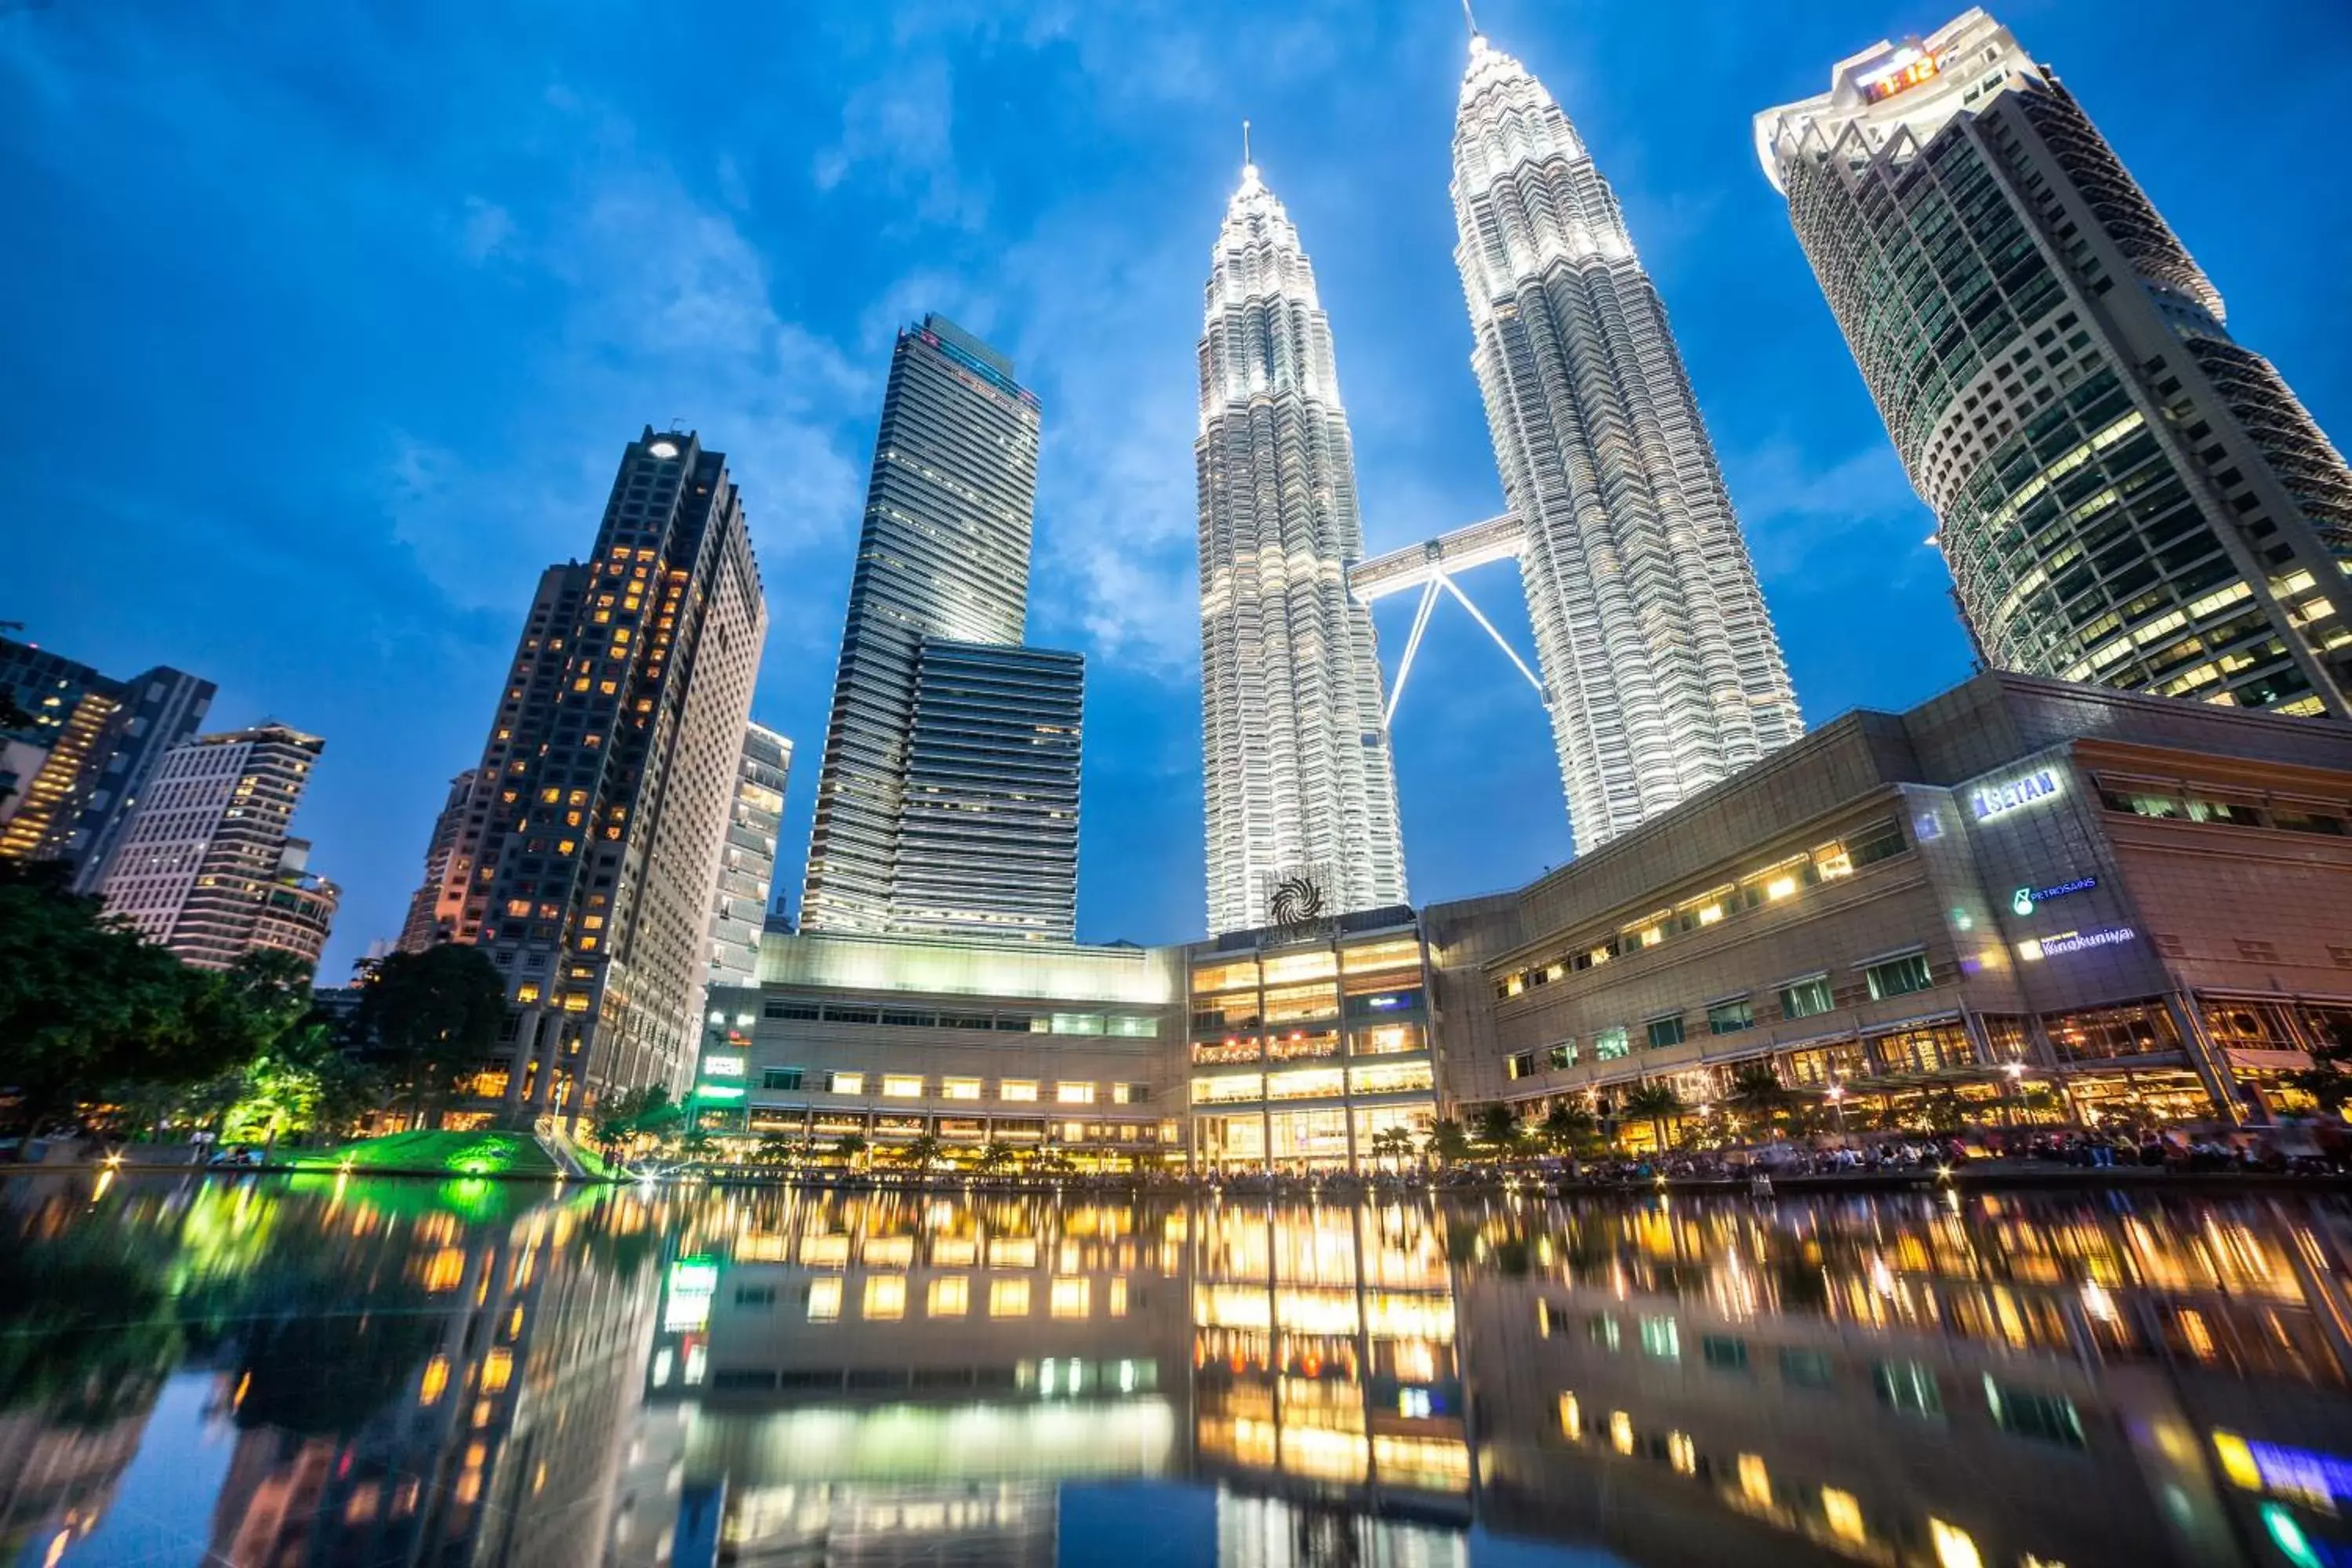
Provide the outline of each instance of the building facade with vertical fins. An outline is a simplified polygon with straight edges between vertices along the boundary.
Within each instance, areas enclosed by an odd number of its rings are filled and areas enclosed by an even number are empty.
[[[896,890],[901,919],[929,935],[967,940],[1075,941],[1084,664],[1079,653],[926,637],[920,646]]]
[[[1395,904],[1408,896],[1375,637],[1369,608],[1349,593],[1347,571],[1363,553],[1350,435],[1337,381],[1331,334],[1296,226],[1252,163],[1229,204],[1213,255],[1199,353],[1200,430],[1195,447],[1199,491],[1205,821],[1209,931],[1232,931],[1268,925],[1276,887],[1302,878],[1329,914]]]
[[[1521,568],[1577,848],[1585,853],[1797,739],[1802,729],[1796,700],[1730,500],[1658,293],[1636,255],[1613,193],[1560,108],[1518,61],[1474,36],[1452,147],[1458,264],[1474,333],[1474,358],[1507,500],[1527,531]]]
[[[486,1097],[461,1116],[586,1115],[602,1096],[657,1084],[679,1090],[694,1061],[711,915],[767,616],[741,499],[720,453],[703,448],[696,434],[646,429],[625,449],[591,559],[548,569],[540,579],[441,880],[443,904],[456,910],[452,939],[479,944],[501,971],[513,1008],[506,1042],[478,1086]]]
[[[1791,221],[1917,492],[1933,511],[1962,612],[1985,661],[2000,668],[2299,715],[2352,713],[2352,473],[2270,363],[2230,337],[2220,296],[2068,90],[1993,19],[1973,8],[1926,37],[1876,44],[1836,66],[1830,91],[1757,116],[1756,145],[1767,176],[1788,197]]]
[[[253,951],[285,951],[315,966],[329,934],[340,889],[308,869],[309,842],[289,837],[290,823],[325,742],[283,724],[267,723],[251,729],[198,736],[172,749],[158,764],[127,824],[102,890],[107,910],[196,968],[226,969]]]
[[[167,667],[157,667],[123,680],[36,647],[0,637],[0,682],[31,722],[0,733],[0,858],[64,862],[72,869],[75,890],[89,894],[101,886],[123,828],[147,781],[167,752],[194,733],[216,690],[212,683]]]
[[[1075,876],[1031,874],[1076,856],[1075,794],[1064,814],[1058,782],[1047,797],[1018,798],[1023,777],[1076,763],[1075,655],[1026,655],[1023,648],[1036,475],[1040,408],[1004,355],[936,313],[899,333],[888,378],[820,771],[802,913],[805,931],[968,939],[979,926],[1001,939],[1069,942],[1075,926]],[[971,720],[970,694],[925,685],[926,672],[963,684],[992,657],[996,667],[983,729],[950,742],[950,710]],[[927,752],[919,757],[919,731],[928,722]],[[1015,700],[1026,691],[1040,706],[1023,710]],[[1048,666],[1069,679],[1041,678]]]
[[[778,843],[793,744],[783,735],[754,721],[746,723],[710,915],[708,985],[747,985],[756,979],[759,948],[775,871]]]

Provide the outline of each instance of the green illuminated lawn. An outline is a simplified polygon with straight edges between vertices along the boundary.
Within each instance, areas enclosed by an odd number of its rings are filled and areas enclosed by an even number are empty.
[[[506,1131],[457,1132],[420,1131],[373,1138],[299,1158],[297,1168],[303,1171],[335,1172],[348,1167],[355,1173],[391,1172],[444,1173],[458,1176],[556,1176],[559,1169],[531,1136]]]

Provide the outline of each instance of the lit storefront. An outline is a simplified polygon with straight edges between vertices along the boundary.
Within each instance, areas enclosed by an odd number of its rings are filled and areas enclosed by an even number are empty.
[[[2352,729],[1990,674],[1902,715],[1855,713],[1824,727],[1771,763],[1512,895],[1426,910],[1450,1104],[1582,1105],[1611,1120],[1626,1142],[1754,1140],[1765,1131],[1930,1131],[1984,1124],[2263,1122],[2312,1108],[2292,1078],[2352,1034]]]
[[[1196,1163],[1213,1171],[1360,1168],[1409,1158],[1435,1118],[1437,1103],[1423,948],[1412,910],[1399,908],[1300,928],[1273,928],[1194,947],[1188,952],[1190,1097]]]

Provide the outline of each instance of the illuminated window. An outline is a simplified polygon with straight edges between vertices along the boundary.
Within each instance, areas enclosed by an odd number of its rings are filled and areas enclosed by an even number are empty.
[[[1929,1521],[1930,1536],[1939,1568],[1981,1568],[1981,1557],[1971,1537],[1963,1530],[1931,1516]]]
[[[1823,1487],[1821,1495],[1824,1520],[1832,1534],[1843,1541],[1859,1543],[1868,1540],[1868,1534],[1857,1500],[1850,1493],[1838,1489]]]
[[[935,1278],[929,1282],[927,1303],[928,1315],[936,1318],[961,1318],[969,1310],[969,1279],[962,1276]]]
[[[483,1392],[495,1393],[504,1390],[509,1383],[512,1370],[512,1352],[504,1347],[496,1347],[489,1351],[484,1362],[481,1382]]]
[[[1024,1278],[992,1280],[990,1290],[989,1313],[993,1318],[1025,1317],[1030,1313],[1031,1283]]]
[[[1051,1283],[1049,1293],[1049,1312],[1052,1318],[1062,1320],[1083,1319],[1088,1315],[1090,1301],[1089,1280],[1084,1277],[1056,1277]]]
[[[435,1404],[446,1389],[448,1380],[449,1366],[446,1356],[436,1354],[428,1361],[422,1375],[417,1402],[420,1406],[429,1406]]]
[[[982,1095],[982,1080],[976,1078],[960,1078],[950,1077],[942,1079],[942,1095],[945,1099],[956,1100],[978,1100]]]
[[[1016,1102],[1034,1102],[1038,1098],[1038,1084],[1036,1080],[1002,1079],[999,1086],[999,1096],[1002,1100]]]
[[[843,1296],[843,1282],[838,1277],[827,1277],[812,1281],[809,1293],[807,1315],[809,1321],[834,1321],[840,1317]]]
[[[1562,1435],[1572,1441],[1580,1440],[1581,1435],[1580,1405],[1573,1393],[1564,1392],[1558,1398],[1558,1414]]]
[[[907,1280],[904,1275],[891,1274],[869,1277],[865,1283],[861,1314],[870,1321],[897,1321],[904,1316],[907,1293]]]
[[[919,1098],[923,1092],[924,1079],[919,1076],[912,1075],[890,1074],[884,1077],[882,1082],[882,1092],[885,1096],[901,1098]]]
[[[829,1092],[839,1095],[856,1095],[864,1093],[864,1074],[856,1072],[834,1072],[829,1076],[828,1082]]]
[[[1066,1104],[1092,1104],[1095,1099],[1095,1085],[1090,1082],[1076,1082],[1064,1081],[1056,1083],[1056,1102]]]
[[[1751,1453],[1742,1453],[1737,1458],[1737,1471],[1742,1493],[1750,1503],[1760,1508],[1771,1507],[1772,1496],[1768,1467],[1760,1456]]]

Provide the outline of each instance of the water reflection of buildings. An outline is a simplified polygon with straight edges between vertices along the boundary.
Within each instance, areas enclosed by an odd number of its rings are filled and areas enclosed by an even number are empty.
[[[1453,1295],[1442,1235],[1433,1215],[1418,1206],[1282,1208],[1270,1205],[1213,1205],[1200,1214],[1193,1263],[1194,1438],[1204,1473],[1250,1483],[1276,1482],[1319,1500],[1428,1508],[1467,1516],[1469,1478]]]
[[[784,1562],[821,1549],[825,1563],[1055,1562],[1078,1491],[1198,1473],[1229,1489],[1193,1496],[1202,1543],[1234,1563],[1455,1561],[1454,1537],[1360,1517],[1374,1500],[1466,1513],[1467,1470],[1446,1263],[1430,1216],[1411,1211],[1211,1209],[935,1195],[809,1194],[713,1199],[685,1234],[667,1271],[661,1322],[617,1529],[623,1564],[670,1561],[682,1524],[718,1498],[730,1562]]]
[[[2286,1542],[2330,1540],[2352,1495],[2345,1272],[2352,1219],[2343,1208],[1984,1199],[1970,1203],[1786,1204],[1766,1209],[1685,1205],[1482,1215],[1460,1300],[1480,1431],[1482,1515],[1492,1529],[1602,1542],[1643,1560],[1734,1552],[1748,1558],[1942,1564],[2275,1562]]]
[[[536,1207],[510,1223],[467,1225],[446,1209],[405,1223],[358,1201],[330,1209],[317,1244],[333,1249],[344,1282],[378,1310],[357,1313],[347,1339],[330,1312],[323,1331],[280,1345],[264,1338],[223,1381],[223,1396],[240,1430],[214,1511],[208,1561],[250,1568],[309,1563],[573,1564],[595,1562],[604,1548],[626,1415],[637,1403],[651,1331],[652,1271],[626,1267],[625,1237],[649,1222],[635,1203],[614,1199],[582,1208]],[[385,1312],[410,1315],[412,1330],[371,1335],[365,1320]]]

